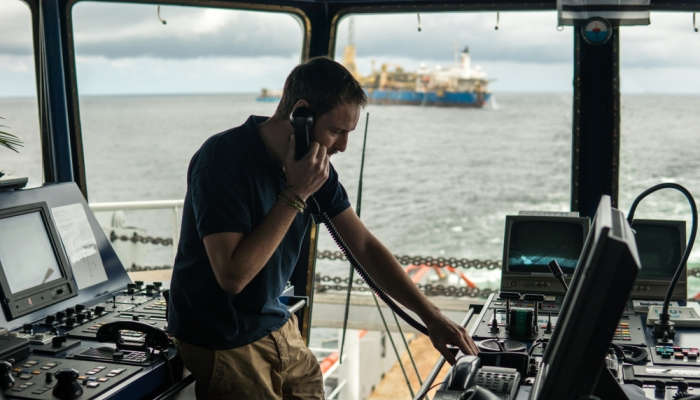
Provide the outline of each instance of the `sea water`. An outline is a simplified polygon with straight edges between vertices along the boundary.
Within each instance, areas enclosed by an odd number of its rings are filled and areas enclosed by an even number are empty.
[[[482,109],[384,105],[365,106],[345,152],[331,159],[365,225],[395,254],[402,255],[501,260],[505,216],[522,210],[565,211],[570,210],[572,142],[571,138],[572,100],[568,93],[495,93],[493,104]],[[242,123],[251,114],[270,116],[277,104],[256,102],[254,93],[222,95],[82,96],[79,108],[89,202],[183,199],[186,188],[186,172],[189,159],[208,136]],[[626,212],[635,196],[653,184],[668,181],[680,183],[697,195],[700,191],[699,149],[695,139],[700,120],[700,96],[662,95],[622,95],[619,191],[619,208]],[[26,142],[19,155],[0,148],[0,170],[29,177],[32,187],[42,183],[41,151],[36,103],[34,99],[0,98],[0,115],[6,130],[18,134]],[[682,195],[668,191],[654,194],[642,203],[636,216],[642,218],[684,219],[690,227],[689,208]],[[168,212],[128,212],[127,224],[145,230],[150,236],[173,237],[172,215]],[[464,270],[468,276],[482,287],[497,287],[499,271]],[[346,275],[348,267],[343,262],[319,261],[318,270],[321,274]],[[172,251],[162,248],[149,252],[148,265],[171,265]],[[360,162],[366,144],[361,204],[358,200]],[[320,237],[319,250],[336,250],[325,231]],[[112,214],[100,213],[99,220],[108,227]],[[698,266],[700,254],[696,250],[691,257],[691,266]],[[697,279],[691,279],[691,297],[699,290]],[[362,141],[367,128],[367,142]]]

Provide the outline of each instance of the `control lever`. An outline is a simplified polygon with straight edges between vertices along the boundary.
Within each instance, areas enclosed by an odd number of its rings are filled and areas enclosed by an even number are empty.
[[[563,272],[560,266],[556,260],[554,259],[553,259],[547,264],[550,270],[555,277],[561,284],[566,292],[568,291],[568,286],[566,282],[563,277]]]
[[[14,382],[14,379],[12,375],[12,365],[10,362],[2,360],[4,361],[0,361],[0,387],[2,390],[6,390],[13,386]]]
[[[55,377],[57,381],[56,385],[52,390],[53,395],[62,400],[71,400],[76,399],[83,394],[83,390],[77,379],[79,375],[78,371],[74,369],[64,369],[55,373]]]
[[[510,300],[520,300],[520,296],[518,293],[514,292],[500,292],[499,297],[500,299],[505,300],[506,300],[506,329],[508,329],[510,324]]]
[[[539,325],[538,312],[540,307],[540,303],[546,299],[543,294],[524,294],[524,301],[534,301],[534,318],[532,330],[532,336],[536,335],[539,328],[538,323]]]

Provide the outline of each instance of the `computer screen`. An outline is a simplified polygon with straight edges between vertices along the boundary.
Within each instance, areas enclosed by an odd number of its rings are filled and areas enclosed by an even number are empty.
[[[610,196],[602,196],[584,249],[565,297],[556,327],[546,348],[530,398],[541,400],[575,398],[592,394],[602,367],[604,358],[622,314],[640,267],[639,255],[631,228],[620,211],[611,207]]]
[[[635,236],[642,266],[638,279],[661,279],[670,280],[679,264],[685,247],[685,221],[661,220],[634,220],[631,225],[635,232]]]
[[[47,204],[42,202],[8,208],[0,210],[0,285],[4,299],[2,303],[8,320],[28,313],[34,310],[75,295],[75,288],[69,263],[65,254],[62,243],[53,223]]]
[[[526,272],[549,272],[547,265],[552,259],[557,260],[563,271],[569,274],[573,273],[583,246],[588,224],[586,218],[571,218],[567,220],[550,220],[546,219],[534,220],[529,218],[524,220],[520,219],[514,219],[510,228],[507,262],[509,271]]]
[[[39,285],[54,281],[62,277],[61,271],[40,212],[35,211],[25,214],[17,215],[6,218],[0,219],[0,265],[5,276],[11,293],[15,294]]]
[[[501,290],[528,293],[563,294],[563,288],[550,271],[547,265],[554,259],[558,262],[566,276],[570,277],[576,267],[589,227],[589,220],[585,217],[541,215],[511,215],[506,217],[503,263],[501,286]]]

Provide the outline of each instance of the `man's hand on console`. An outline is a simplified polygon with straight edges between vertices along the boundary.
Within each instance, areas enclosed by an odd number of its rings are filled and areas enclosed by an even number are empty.
[[[425,322],[433,345],[444,357],[451,365],[455,363],[455,359],[456,353],[453,348],[460,350],[466,354],[478,355],[479,351],[476,345],[465,329],[447,318],[442,313],[438,313],[432,318]]]

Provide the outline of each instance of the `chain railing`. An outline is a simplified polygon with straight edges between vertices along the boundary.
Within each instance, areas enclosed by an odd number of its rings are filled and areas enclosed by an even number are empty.
[[[427,296],[467,297],[482,298],[486,298],[495,291],[493,289],[450,285],[436,284],[429,283],[425,284],[418,283],[417,287]],[[316,274],[315,288],[318,293],[322,293],[330,291],[346,292],[348,287],[349,278],[345,277]],[[362,279],[354,279],[352,289],[353,292],[369,292],[371,290]]]
[[[501,261],[488,259],[473,259],[449,257],[416,256],[404,255],[394,255],[400,264],[404,266],[413,265],[424,265],[430,267],[437,267],[441,268],[450,266],[453,267],[467,269],[479,269],[494,270],[501,269]],[[322,250],[317,252],[317,259],[338,260],[346,261],[346,257],[339,251]]]
[[[118,235],[113,229],[109,234],[110,241],[113,243],[117,241],[128,241],[134,243],[149,244],[167,246],[173,246],[173,238],[165,238],[148,236],[144,236],[134,231],[131,236],[125,235]]]

